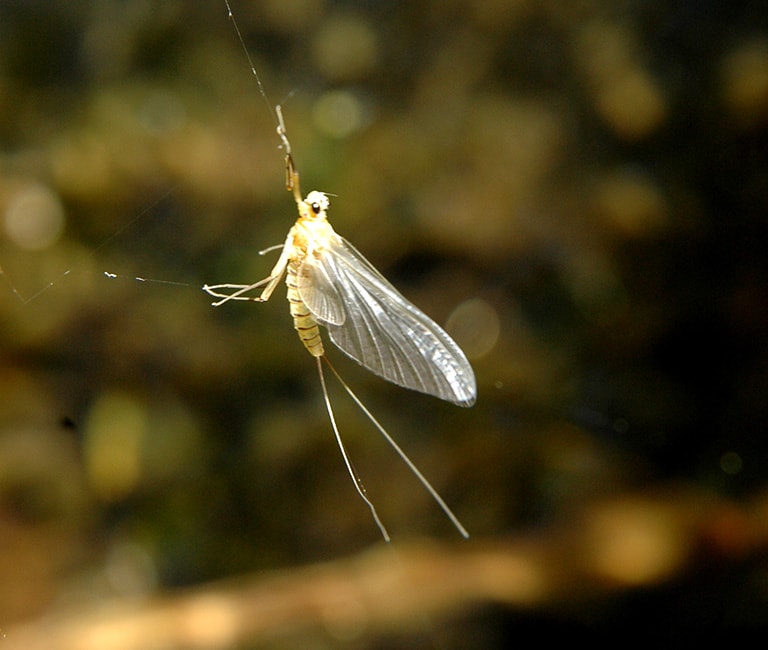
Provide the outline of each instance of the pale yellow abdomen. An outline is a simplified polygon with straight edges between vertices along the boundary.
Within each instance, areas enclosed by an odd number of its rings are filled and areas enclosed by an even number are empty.
[[[298,263],[289,262],[287,269],[286,281],[287,287],[287,297],[290,304],[290,311],[294,321],[294,326],[302,342],[312,356],[319,357],[324,355],[324,349],[318,325],[299,295],[296,279]]]

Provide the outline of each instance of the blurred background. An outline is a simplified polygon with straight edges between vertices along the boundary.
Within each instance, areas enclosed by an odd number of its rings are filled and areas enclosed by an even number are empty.
[[[223,0],[2,0],[0,14],[0,620],[6,648],[129,648],[498,648],[527,632],[640,629],[671,637],[764,624],[768,605],[768,264],[768,8],[764,2],[453,0],[437,2],[312,0],[231,0],[233,12],[269,99],[262,97]],[[268,304],[230,303],[213,309],[203,283],[246,283],[266,277],[276,257],[256,252],[283,241],[297,214],[285,178],[272,108],[281,102],[303,188],[332,192],[331,220],[402,292],[451,333],[473,362],[479,384],[477,405],[467,410],[384,383],[328,345],[329,358],[454,509],[473,537],[465,542],[333,380],[330,394],[348,450],[395,542],[390,553],[346,474],[324,410],[316,368],[294,333],[282,286]],[[263,587],[265,576],[283,576],[290,584],[263,634],[244,623],[265,613],[241,586]],[[334,591],[310,569],[344,573],[352,565],[357,578],[340,579]],[[315,607],[296,613],[307,587],[316,589]],[[132,634],[104,635],[130,619]],[[395,613],[406,595],[410,611]]]

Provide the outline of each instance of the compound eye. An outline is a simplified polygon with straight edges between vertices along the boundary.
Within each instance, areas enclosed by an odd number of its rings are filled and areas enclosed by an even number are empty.
[[[312,210],[315,214],[319,214],[321,210],[321,207],[319,203],[315,202],[310,205],[310,206]]]

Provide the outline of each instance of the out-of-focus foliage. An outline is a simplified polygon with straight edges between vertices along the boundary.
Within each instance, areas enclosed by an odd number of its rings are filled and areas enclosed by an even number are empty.
[[[333,192],[332,221],[409,298],[449,329],[472,358],[479,382],[479,403],[468,412],[385,384],[329,350],[340,371],[416,461],[476,537],[500,537],[571,517],[592,500],[622,491],[680,483],[739,499],[765,488],[768,471],[768,270],[764,248],[768,237],[768,10],[763,2],[483,1],[345,3],[328,0],[231,0],[243,39],[270,99],[261,96],[222,0],[3,1],[0,5],[0,599],[0,627],[63,603],[92,602],[109,595],[136,596],[226,576],[338,557],[377,542],[377,531],[344,472],[322,404],[313,361],[294,335],[281,289],[267,305],[230,303],[215,310],[199,287],[208,283],[255,281],[267,275],[273,260],[256,252],[282,241],[296,214],[284,180],[271,103],[281,102],[304,188]],[[633,624],[640,615],[668,629],[762,621],[768,601],[765,561],[758,558],[717,572],[702,566],[692,581],[647,595],[567,607],[556,619]],[[454,535],[438,509],[335,386],[331,395],[354,462],[395,538]],[[505,612],[457,620],[455,638],[502,639],[510,623],[537,625]]]

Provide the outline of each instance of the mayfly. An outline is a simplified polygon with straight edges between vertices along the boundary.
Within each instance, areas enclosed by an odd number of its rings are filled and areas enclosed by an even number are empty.
[[[211,304],[218,306],[231,300],[266,302],[285,275],[287,295],[295,328],[303,344],[316,361],[326,408],[341,454],[358,493],[368,507],[385,540],[389,541],[389,535],[350,460],[340,435],[331,405],[323,371],[324,361],[352,399],[410,469],[464,537],[468,537],[467,531],[437,491],[341,377],[326,357],[319,325],[327,328],[330,339],[341,351],[378,376],[403,387],[422,392],[467,407],[475,404],[476,383],[473,371],[464,353],[445,331],[405,298],[346,240],[335,232],[327,218],[330,202],[327,193],[315,190],[302,198],[299,179],[279,104],[276,109],[278,135],[285,154],[286,189],[292,192],[298,209],[298,218],[282,244],[265,250],[282,249],[278,260],[267,277],[255,283],[206,285],[202,289],[219,300]],[[257,288],[263,288],[259,296],[248,295]]]

